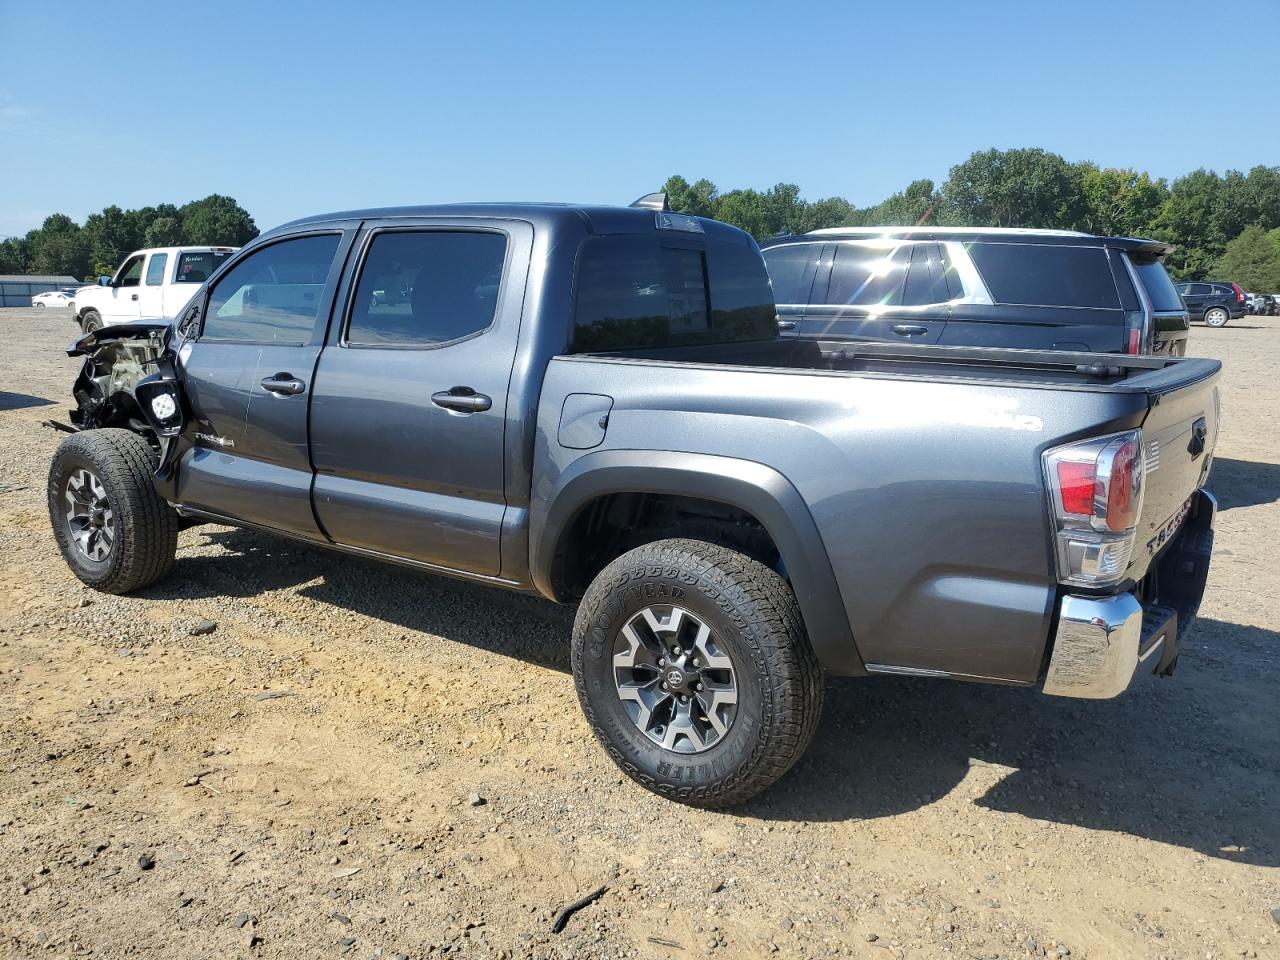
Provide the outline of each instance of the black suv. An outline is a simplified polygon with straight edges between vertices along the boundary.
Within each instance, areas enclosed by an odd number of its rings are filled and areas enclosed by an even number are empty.
[[[881,227],[828,229],[768,240],[761,246],[772,280],[784,335],[818,338],[918,342],[953,345],[1185,355],[1189,324],[1188,313],[1161,261],[1172,247],[1149,239],[1102,237],[1069,231],[999,228]]]
[[[1235,283],[1193,281],[1189,282],[1180,282],[1174,285],[1185,302],[1192,320],[1201,321],[1212,327],[1224,327],[1230,319],[1238,319],[1246,315],[1247,305],[1245,292]]]

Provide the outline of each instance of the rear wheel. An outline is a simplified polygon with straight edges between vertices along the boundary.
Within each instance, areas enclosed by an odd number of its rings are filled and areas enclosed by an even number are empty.
[[[64,560],[81,581],[105,592],[124,593],[153,584],[168,574],[174,562],[179,519],[175,511],[156,493],[151,479],[155,466],[155,452],[142,437],[120,428],[78,432],[63,440],[54,456],[48,479],[48,507],[53,531]]]
[[[1204,318],[1206,325],[1213,327],[1221,327],[1226,325],[1229,319],[1229,315],[1226,309],[1219,307],[1213,307],[1206,311]]]
[[[41,309],[45,307],[45,304],[42,302],[33,302],[32,307],[37,309]]]
[[[84,312],[81,318],[81,327],[84,333],[90,333],[102,328],[103,324],[100,314],[95,310],[89,309]]]
[[[650,790],[694,806],[721,807],[749,800],[785,774],[806,749],[815,731],[822,704],[822,675],[806,634],[793,593],[778,573],[735,551],[703,541],[663,540],[630,551],[608,565],[588,588],[575,620],[571,661],[580,701],[595,735],[622,770]]]

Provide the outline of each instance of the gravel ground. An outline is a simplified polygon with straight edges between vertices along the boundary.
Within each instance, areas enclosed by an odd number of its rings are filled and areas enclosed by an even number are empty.
[[[669,804],[624,781],[591,739],[567,676],[568,608],[343,557],[257,534],[206,525],[183,533],[173,577],[139,596],[112,597],[85,590],[60,561],[49,530],[43,492],[48,460],[59,438],[39,421],[63,414],[76,364],[60,353],[74,331],[62,311],[0,310],[0,949],[6,957],[537,957],[1195,958],[1280,957],[1280,565],[1280,443],[1275,358],[1280,352],[1280,320],[1256,318],[1193,331],[1192,352],[1224,359],[1223,431],[1211,485],[1222,499],[1218,545],[1206,603],[1177,675],[1112,702],[1057,701],[1027,690],[888,678],[830,681],[824,721],[812,750],[783,783],[744,809],[714,814]],[[606,892],[552,933],[558,909],[603,886]]]

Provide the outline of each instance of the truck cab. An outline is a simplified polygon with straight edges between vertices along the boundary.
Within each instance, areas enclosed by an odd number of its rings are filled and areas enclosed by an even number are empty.
[[[199,288],[237,248],[226,246],[185,246],[145,249],[129,254],[113,275],[99,277],[97,285],[84,288],[77,297],[75,320],[86,334],[111,324],[152,319],[174,319],[190,301]]]

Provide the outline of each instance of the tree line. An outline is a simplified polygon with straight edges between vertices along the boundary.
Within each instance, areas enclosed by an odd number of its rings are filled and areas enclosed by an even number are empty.
[[[180,206],[168,203],[127,210],[114,205],[88,216],[82,226],[61,212],[49,216],[41,226],[20,237],[10,237],[0,243],[0,274],[28,274],[78,277],[90,281],[100,275],[112,275],[128,253],[139,248],[185,245],[217,245],[242,246],[260,233],[251,216],[231,197],[215,194]]]
[[[917,180],[876,205],[860,208],[837,196],[805,202],[796,184],[780,183],[767,190],[739,189],[722,192],[708,179],[690,182],[680,175],[670,177],[664,186],[672,209],[732,223],[761,240],[782,233],[800,233],[824,227],[914,225],[1079,229],[1094,234],[1150,237],[1177,245],[1166,262],[1175,279],[1229,279],[1258,292],[1280,291],[1280,166],[1256,166],[1246,173],[1230,170],[1224,175],[1200,169],[1168,182],[1137,170],[1105,168],[1091,162],[1072,163],[1047,150],[1031,148],[978,151],[952,169],[940,188],[930,179]]]

